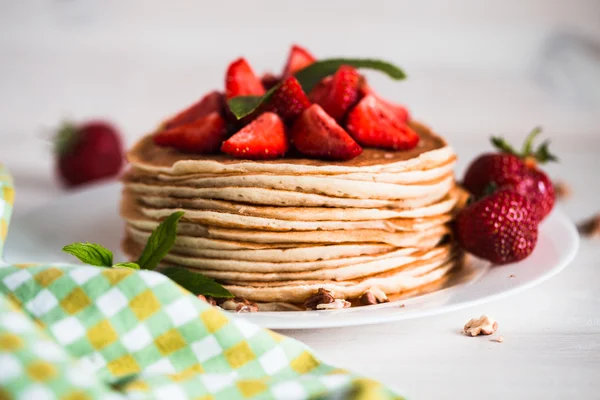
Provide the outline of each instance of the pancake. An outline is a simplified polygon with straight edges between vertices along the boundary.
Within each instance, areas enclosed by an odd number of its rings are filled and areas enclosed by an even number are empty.
[[[332,178],[356,181],[385,182],[385,183],[408,184],[434,180],[447,175],[451,173],[456,161],[456,157],[451,157],[440,164],[428,169],[417,169],[400,172],[355,173],[329,174],[322,175],[312,174],[309,176],[313,177]],[[159,173],[158,175],[147,174],[141,169],[137,174],[140,179],[154,179],[158,181],[175,184],[183,183],[196,180],[199,181],[217,177],[221,178],[221,181],[227,181],[232,182],[232,186],[235,186],[234,179],[248,174],[195,174],[173,175]],[[288,176],[284,175],[258,173],[260,174],[251,174],[259,180],[278,179]]]
[[[318,207],[288,207],[256,206],[226,201],[203,199],[175,199],[165,196],[140,196],[139,201],[142,205],[157,209],[176,209],[187,211],[206,210],[237,214],[254,217],[307,221],[354,221],[377,220],[400,218],[419,218],[442,215],[450,212],[454,207],[460,195],[459,189],[454,189],[439,202],[421,208],[401,209],[386,208],[382,209],[375,208],[369,209]],[[192,213],[189,218],[194,218]]]
[[[422,207],[438,201],[447,195],[449,189],[443,186],[422,197],[391,200],[373,199],[359,199],[334,197],[319,194],[251,187],[200,188],[166,185],[158,183],[141,183],[130,180],[126,176],[124,183],[127,190],[141,197],[149,196],[162,196],[176,199],[187,198],[228,200],[248,204],[255,204],[273,206],[308,207],[377,208],[389,208],[400,209]]]
[[[201,242],[191,243],[187,239],[192,239],[180,234],[173,245],[173,251],[179,254],[200,257],[223,259],[231,259],[251,261],[296,262],[305,261],[312,261],[381,253],[395,249],[390,245],[377,243],[330,245],[307,245],[290,248],[277,248],[270,244],[268,248],[261,248],[265,246],[251,243],[231,242],[220,240],[213,240],[222,246],[210,247],[213,243],[205,243],[205,240],[214,241],[206,238],[194,238]],[[127,234],[132,241],[141,245],[146,244],[151,232],[142,231],[127,225]],[[408,248],[408,251],[416,251],[416,248]],[[255,249],[252,247],[260,247]]]
[[[259,173],[277,173],[287,175],[356,173],[375,172],[399,172],[415,169],[424,169],[434,167],[454,157],[454,152],[445,140],[435,134],[423,124],[411,122],[411,125],[420,136],[419,144],[412,150],[395,152],[377,149],[366,148],[360,156],[348,161],[325,161],[301,158],[290,158],[256,161],[233,159],[227,155],[221,154],[211,156],[196,154],[186,154],[171,148],[157,146],[153,143],[151,134],[143,138],[127,153],[128,162],[135,168],[155,175],[161,173],[171,175],[200,174]]]
[[[335,197],[344,197],[351,198],[392,200],[406,198],[415,198],[429,195],[443,189],[448,190],[454,186],[454,178],[451,173],[433,180],[410,184],[399,184],[364,181],[355,181],[319,176],[279,176],[275,177],[266,175],[237,175],[229,177],[216,177],[196,179],[178,183],[178,186],[196,188],[222,188],[226,190],[230,187],[259,187],[280,190],[319,194]],[[148,180],[144,183],[153,183]]]
[[[337,282],[333,281],[304,281],[291,283],[277,282],[278,285],[268,285],[268,282],[259,282],[243,284],[224,284],[227,289],[236,296],[259,302],[278,302],[301,303],[307,298],[321,288],[332,291],[337,298],[350,299],[359,298],[365,291],[375,286],[387,294],[397,293],[418,288],[438,280],[449,273],[458,263],[458,259],[452,259],[444,262],[436,261],[425,261],[419,262],[410,270],[402,269],[396,272],[387,272],[378,275],[352,281]]]

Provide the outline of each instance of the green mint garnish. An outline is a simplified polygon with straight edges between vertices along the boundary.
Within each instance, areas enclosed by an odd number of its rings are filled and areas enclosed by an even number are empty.
[[[316,62],[299,71],[295,74],[305,93],[309,93],[316,84],[322,79],[335,73],[340,66],[345,65],[349,65],[356,68],[377,70],[386,74],[394,80],[401,80],[406,78],[405,73],[398,67],[388,62],[370,59],[346,58],[338,58],[334,59],[327,59]],[[268,91],[262,96],[240,96],[230,99],[228,103],[230,109],[238,120],[252,113],[260,106],[267,101],[279,85],[276,85]]]
[[[113,265],[113,253],[109,250],[98,244],[86,242],[87,243],[74,243],[64,246],[62,250],[74,256],[84,263],[95,266],[110,267]]]
[[[177,224],[180,219],[184,214],[183,212],[175,212],[168,217],[154,230],[149,238],[145,247],[137,262],[138,265],[145,269],[155,269],[164,256],[169,252],[175,241]]]
[[[229,291],[212,279],[201,274],[189,271],[183,268],[174,267],[170,267],[159,271],[178,284],[192,293],[219,298],[230,298],[234,297]]]
[[[155,269],[165,255],[169,252],[175,241],[177,224],[184,212],[175,212],[163,221],[152,233],[140,257],[138,262],[124,262],[113,264],[113,255],[111,251],[98,244],[90,243],[73,243],[64,247],[63,251],[73,255],[86,264],[102,267],[141,269]],[[182,268],[169,267],[162,271],[158,271],[189,291],[197,295],[201,294],[218,298],[229,298],[234,297],[229,291],[212,279],[198,273],[194,273]]]

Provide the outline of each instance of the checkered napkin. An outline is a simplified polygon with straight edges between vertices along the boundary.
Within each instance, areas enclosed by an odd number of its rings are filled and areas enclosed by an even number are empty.
[[[399,397],[380,384],[323,363],[300,342],[259,327],[200,301],[196,297],[157,272],[59,264],[10,265],[3,262],[0,266],[0,400],[9,399],[45,400],[50,399],[169,399],[302,399],[309,398],[332,399],[390,399]],[[14,196],[11,179],[4,168],[0,166],[0,215],[0,252],[7,232]]]

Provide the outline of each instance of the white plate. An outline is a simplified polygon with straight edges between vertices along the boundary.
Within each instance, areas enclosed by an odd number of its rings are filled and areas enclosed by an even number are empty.
[[[361,325],[388,322],[442,313],[501,298],[535,286],[562,270],[575,257],[579,244],[579,236],[572,222],[560,210],[554,210],[541,226],[538,244],[533,254],[522,262],[500,267],[491,267],[486,263],[475,260],[471,266],[475,272],[467,282],[455,285],[436,292],[401,301],[372,306],[330,311],[281,312],[267,312],[239,314],[241,317],[265,327],[277,329],[304,329]],[[26,215],[14,219],[11,224],[7,241],[5,259],[9,262],[51,262],[55,261],[74,262],[72,257],[60,251],[63,246],[74,241],[88,241],[102,244],[115,252],[117,260],[126,260],[120,250],[120,242],[123,232],[123,225],[118,215],[118,206],[121,189],[119,184],[110,184],[79,192],[59,199]]]

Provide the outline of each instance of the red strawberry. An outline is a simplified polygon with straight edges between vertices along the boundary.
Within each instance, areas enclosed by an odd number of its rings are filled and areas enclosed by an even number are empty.
[[[230,64],[226,73],[226,80],[225,84],[226,88],[226,97],[229,99],[237,96],[262,95],[266,92],[261,82],[257,77],[247,61],[243,58],[239,58]]]
[[[338,121],[343,119],[348,109],[354,105],[358,99],[358,88],[360,81],[360,76],[355,68],[343,64],[332,77],[331,80],[326,80],[316,86],[311,92],[309,96],[312,101],[318,104],[332,117]]]
[[[408,150],[414,148],[417,144],[419,140],[418,134],[412,129],[393,112],[389,108],[384,105],[373,95],[367,95],[352,109],[348,115],[346,126],[347,130],[355,140],[363,146],[367,146],[392,149],[397,150]]]
[[[164,123],[164,128],[167,129],[171,128],[192,122],[213,112],[222,113],[224,106],[224,96],[222,92],[213,91],[206,95],[200,100],[171,118]]]
[[[271,73],[264,73],[261,78],[261,82],[263,86],[266,90],[269,90],[280,82],[281,78]]]
[[[479,257],[500,265],[519,261],[530,255],[535,247],[538,235],[537,222],[537,217],[530,201],[524,196],[510,190],[500,190],[468,206],[459,213],[454,223],[454,231],[459,244],[467,251]]]
[[[394,113],[396,114],[401,121],[408,122],[410,119],[410,115],[408,111],[405,107],[401,105],[395,104],[384,99],[375,93],[372,88],[368,85],[366,79],[362,76],[361,82],[359,86],[359,97],[361,98],[365,96],[370,94],[376,97],[382,106],[387,107]]]
[[[548,142],[543,143],[537,150],[533,152],[533,139],[542,131],[535,129],[527,138],[522,151],[518,152],[500,138],[492,138],[493,144],[503,152],[499,153],[489,153],[481,156],[471,163],[467,170],[463,183],[464,187],[477,197],[482,196],[495,188],[509,188],[529,198],[535,208],[540,222],[552,209],[555,201],[554,189],[550,180],[537,166],[537,162],[542,163],[558,159],[548,151]]]
[[[99,180],[117,175],[121,170],[123,163],[123,151],[119,133],[112,125],[101,121],[91,121],[78,126],[70,123],[65,123],[58,133],[56,142],[57,164],[57,169],[64,183],[68,186],[75,186],[90,182]]]
[[[214,153],[218,151],[222,143],[226,138],[227,133],[225,120],[217,112],[213,112],[188,124],[181,125],[155,133],[153,137],[154,143],[160,146],[164,146],[173,147],[181,151],[186,152],[204,154]]]
[[[222,144],[221,150],[226,153],[236,158],[257,159],[269,159],[283,156],[287,151],[289,147],[283,123],[277,114],[270,112],[265,112],[247,125]]]
[[[304,155],[320,158],[335,160],[348,160],[357,156],[362,153],[362,149],[350,136],[346,131],[317,104],[314,104],[305,110],[301,115],[293,126],[291,132],[292,141],[296,149]]]
[[[291,48],[284,70],[281,77],[285,78],[294,74],[300,70],[315,62],[316,60],[307,50],[294,44]]]
[[[288,76],[274,92],[270,98],[267,107],[267,109],[275,112],[281,116],[286,122],[295,120],[302,112],[308,108],[311,104],[297,79],[292,76]]]

